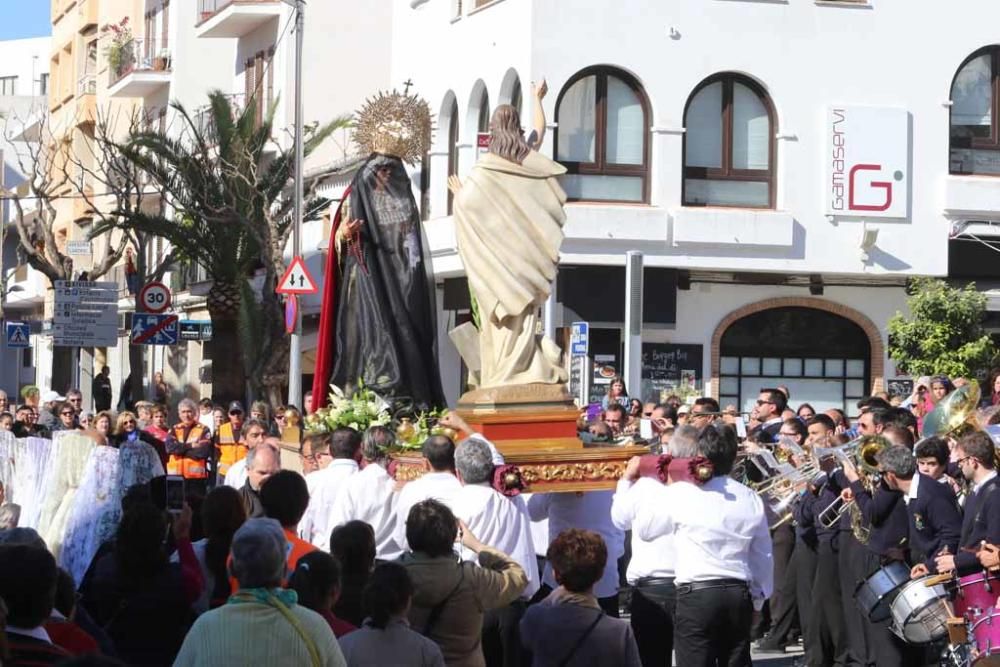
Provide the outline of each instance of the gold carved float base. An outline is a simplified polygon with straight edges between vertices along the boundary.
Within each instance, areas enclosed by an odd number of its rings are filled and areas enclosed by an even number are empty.
[[[647,447],[585,447],[577,435],[576,425],[579,412],[564,385],[529,384],[517,386],[479,389],[466,393],[459,401],[457,412],[471,427],[495,444],[508,464],[518,465],[529,492],[578,491],[612,489],[622,475],[628,460],[633,456],[649,453]],[[407,482],[423,474],[423,459],[418,456],[400,456],[396,477]]]

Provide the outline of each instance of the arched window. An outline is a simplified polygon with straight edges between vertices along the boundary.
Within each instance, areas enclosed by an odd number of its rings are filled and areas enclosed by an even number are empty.
[[[478,123],[477,124],[479,133],[488,133],[489,131],[490,112],[489,95],[484,87],[480,100],[479,107]]]
[[[951,86],[950,157],[950,173],[958,174],[1000,175],[1000,97],[1000,47],[992,46],[978,51],[968,58],[959,69]]]
[[[690,206],[720,206],[766,208],[774,208],[775,119],[772,105],[766,93],[753,80],[734,74],[719,74],[703,81],[691,95],[685,109],[683,204]]]
[[[448,137],[448,173],[449,177],[458,173],[458,153],[459,131],[458,109],[457,102],[453,97],[449,114]],[[453,195],[449,187],[447,198],[447,214],[451,215],[453,211]]]
[[[648,141],[649,115],[645,93],[639,83],[627,73],[609,67],[592,67],[579,72],[563,88],[556,105],[555,159],[564,165],[568,172],[561,181],[570,200],[647,202],[649,161]]]

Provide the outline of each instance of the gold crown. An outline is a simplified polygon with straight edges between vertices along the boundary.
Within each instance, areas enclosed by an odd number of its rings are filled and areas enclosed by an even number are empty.
[[[398,157],[409,164],[416,164],[430,148],[431,122],[430,111],[428,103],[417,96],[401,93],[394,89],[388,93],[379,92],[377,96],[367,100],[357,115],[354,136],[355,143],[366,153],[377,152]]]

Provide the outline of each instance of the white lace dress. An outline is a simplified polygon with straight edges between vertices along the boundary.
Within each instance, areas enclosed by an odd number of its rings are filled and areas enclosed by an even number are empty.
[[[14,461],[15,470],[14,480],[17,502],[21,507],[21,512],[19,526],[24,527],[37,528],[43,502],[43,494],[47,480],[46,477],[51,468],[49,464],[52,448],[52,440],[35,437],[17,439],[15,446]]]
[[[78,586],[100,545],[114,536],[121,516],[121,498],[122,494],[119,450],[108,446],[97,446],[89,458],[66,527],[59,559],[60,566],[69,571]]]
[[[96,446],[95,440],[78,431],[64,431],[54,434],[49,468],[37,530],[48,546],[51,553],[58,560],[69,518],[73,509],[88,461]]]

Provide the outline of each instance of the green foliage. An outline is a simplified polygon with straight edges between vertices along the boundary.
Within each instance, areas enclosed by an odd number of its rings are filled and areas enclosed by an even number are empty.
[[[889,354],[899,368],[914,376],[942,374],[951,377],[975,377],[977,373],[990,367],[997,355],[997,349],[982,325],[986,309],[986,297],[971,283],[962,288],[953,288],[942,280],[930,278],[915,278],[911,282],[908,304],[911,314],[909,318],[898,312],[888,321]]]

